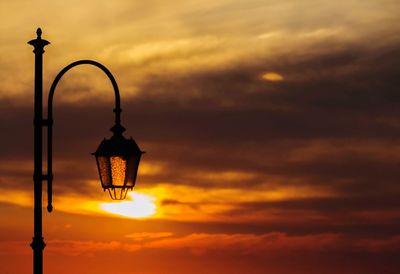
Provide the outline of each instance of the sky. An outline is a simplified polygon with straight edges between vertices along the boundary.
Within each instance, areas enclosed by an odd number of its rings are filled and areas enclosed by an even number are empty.
[[[122,123],[127,129],[125,137],[132,136],[146,154],[142,157],[136,186],[124,202],[113,202],[102,189],[92,153],[103,139],[111,136],[109,129],[113,124],[114,93],[107,77],[95,67],[81,66],[69,71],[61,80],[54,97],[54,211],[50,214],[43,210],[43,227],[45,241],[44,264],[45,273],[131,274],[318,274],[396,274],[400,266],[400,141],[400,66],[400,2],[396,0],[349,0],[345,1],[303,0],[271,1],[267,0],[173,1],[149,0],[88,1],[0,0],[0,139],[0,273],[11,274],[32,272],[32,251],[29,246],[33,235],[33,91],[34,55],[28,41],[35,38],[37,26],[43,29],[43,38],[51,42],[44,55],[44,99],[56,74],[66,65],[80,59],[93,59],[105,65],[117,80],[121,94]]]

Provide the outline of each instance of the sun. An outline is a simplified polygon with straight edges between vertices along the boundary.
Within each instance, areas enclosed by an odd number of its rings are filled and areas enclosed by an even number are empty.
[[[100,208],[105,211],[109,213],[126,217],[131,218],[142,218],[149,217],[155,214],[156,212],[155,198],[148,195],[132,192],[127,194],[129,196],[128,200],[118,202],[102,203],[100,204]]]

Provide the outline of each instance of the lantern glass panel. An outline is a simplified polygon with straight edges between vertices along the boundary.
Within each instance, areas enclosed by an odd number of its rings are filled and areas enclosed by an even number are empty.
[[[129,156],[127,161],[126,182],[126,186],[131,187],[133,187],[135,184],[136,179],[137,175],[138,167],[141,155],[140,154],[138,155],[131,155]]]
[[[120,156],[111,156],[110,159],[111,165],[111,169],[112,185],[115,186],[119,187],[120,186],[124,186],[125,181],[126,169],[126,160],[124,157]]]
[[[103,187],[107,187],[111,186],[110,166],[110,161],[108,157],[102,156],[98,156],[97,159],[97,163],[101,181]]]

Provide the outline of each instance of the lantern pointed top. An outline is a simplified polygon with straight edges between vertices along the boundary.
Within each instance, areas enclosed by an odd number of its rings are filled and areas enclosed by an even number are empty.
[[[123,132],[127,130],[119,123],[117,123],[109,130],[114,133],[114,135],[120,136],[120,134],[121,136]]]

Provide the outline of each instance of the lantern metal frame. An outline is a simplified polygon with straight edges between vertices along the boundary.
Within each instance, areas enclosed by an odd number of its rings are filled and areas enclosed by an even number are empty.
[[[48,203],[47,208],[48,212],[52,212],[53,208],[52,203],[52,193],[53,171],[52,159],[53,153],[52,149],[53,145],[53,98],[56,87],[62,77],[66,72],[75,67],[81,65],[92,65],[102,70],[108,77],[112,84],[115,96],[115,106],[114,110],[115,116],[115,124],[111,129],[114,134],[124,138],[121,133],[126,130],[120,123],[120,116],[121,112],[120,103],[120,95],[117,83],[110,71],[106,67],[100,63],[92,60],[80,60],[72,63],[63,68],[57,75],[52,84],[48,94],[47,119],[43,119],[43,59],[44,47],[50,44],[50,42],[41,38],[42,32],[39,27],[36,32],[37,38],[27,42],[34,47],[35,62],[34,69],[34,173],[33,177],[34,183],[34,236],[31,245],[33,252],[33,274],[43,274],[43,251],[46,245],[42,235],[42,182],[47,181],[47,189]],[[43,174],[43,128],[47,128],[47,173]],[[127,192],[131,188],[125,190],[125,197]]]
[[[96,158],[96,161],[101,182],[104,191],[108,190],[110,197],[114,200],[122,200],[126,198],[127,192],[135,186],[138,168],[141,157],[145,152],[141,151],[139,147],[132,138],[127,139],[121,134],[125,129],[119,126],[114,126],[111,130],[115,134],[109,139],[104,139],[100,144],[96,152],[92,153]],[[122,183],[117,184],[116,179],[113,174],[113,163],[112,158],[117,157],[124,159],[124,167],[125,171]],[[105,166],[101,164],[100,158],[106,158]]]

